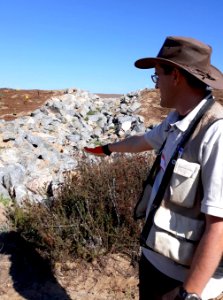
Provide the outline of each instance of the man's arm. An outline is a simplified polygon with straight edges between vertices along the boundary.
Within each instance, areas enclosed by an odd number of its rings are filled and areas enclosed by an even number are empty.
[[[107,145],[101,146],[94,148],[90,148],[86,147],[84,148],[85,152],[95,155],[103,156],[108,155],[109,155],[113,152],[127,153],[136,153],[151,150],[153,149],[152,146],[147,143],[145,138],[144,135],[136,135],[118,142],[112,143]]]
[[[223,250],[223,220],[222,218],[206,215],[206,229],[196,250],[189,273],[183,285],[184,289],[189,293],[196,293],[200,297],[207,283],[210,279],[215,271],[221,259]],[[169,292],[162,297],[162,300],[168,300],[179,299],[179,288],[175,288],[175,289]]]
[[[199,294],[203,291],[204,287],[212,276],[222,256],[223,250],[223,219],[221,216],[221,212],[223,207],[222,202],[222,193],[221,193],[223,181],[223,171],[221,161],[222,161],[223,141],[223,134],[222,132],[223,120],[219,120],[209,127],[204,137],[200,160],[202,162],[201,166],[203,171],[202,174],[202,181],[204,189],[204,198],[201,203],[201,211],[207,211],[211,213],[211,215],[206,214],[206,227],[203,235],[196,250],[189,274],[184,284],[185,289],[192,292],[192,289]],[[212,216],[216,213],[219,217]],[[208,201],[208,209],[206,206]]]
[[[222,257],[223,249],[223,219],[215,216],[206,215],[206,227],[204,233],[198,246],[195,253],[189,273],[183,285],[187,292],[193,292],[201,296],[203,290],[215,271]]]
[[[134,153],[146,151],[154,149],[152,147],[152,146],[147,143],[144,137],[144,135],[140,135],[138,136],[133,136],[124,140],[120,141],[115,143],[109,144],[109,148],[111,152],[125,152]]]

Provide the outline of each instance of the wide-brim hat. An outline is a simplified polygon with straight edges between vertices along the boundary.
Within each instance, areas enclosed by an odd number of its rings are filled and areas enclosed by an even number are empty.
[[[209,86],[216,89],[223,89],[223,75],[221,71],[212,65],[211,65],[210,61],[212,50],[210,46],[203,43],[195,39],[183,37],[168,36],[165,41],[157,56],[158,57],[149,57],[140,59],[135,62],[135,67],[142,69],[147,69],[154,68],[158,64],[163,64],[172,65],[185,70],[192,75]]]

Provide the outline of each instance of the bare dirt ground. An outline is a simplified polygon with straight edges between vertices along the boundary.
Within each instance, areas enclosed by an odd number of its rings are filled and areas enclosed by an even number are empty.
[[[60,95],[64,93],[63,91],[33,90],[17,90],[5,88],[0,88],[0,119],[4,119],[8,121],[29,113],[39,107],[43,105],[46,100],[53,96]]]
[[[91,300],[117,300],[138,299],[137,280],[137,270],[131,266],[129,257],[122,255],[108,255],[99,260],[92,263],[86,263],[82,261],[66,262],[62,264],[57,264],[54,271],[50,268],[49,263],[42,258],[20,237],[14,232],[1,234],[0,241],[1,248],[0,255],[0,300],[20,300],[24,299],[33,300]]]
[[[0,119],[4,119],[8,121],[12,120],[21,116],[29,114],[37,108],[42,106],[49,98],[64,94],[67,90],[37,90],[39,89],[31,90],[18,90],[6,88],[0,88]],[[121,96],[120,94],[96,94],[103,98],[109,98],[109,97],[113,98]]]
[[[132,267],[131,260],[128,256],[110,254],[99,261],[95,261],[91,264],[78,261],[61,264],[57,264],[54,271],[51,270],[49,263],[42,258],[20,237],[16,233],[8,231],[7,219],[4,214],[4,209],[0,202],[0,300],[20,300],[24,299],[33,300],[114,300],[123,300],[138,299],[138,288],[137,267]],[[47,99],[64,93],[64,91],[22,90],[5,89],[0,89],[0,119],[12,120],[23,115],[26,115],[44,104]],[[150,125],[158,122],[166,116],[168,110],[160,108],[159,103],[159,96],[155,90],[144,90],[141,95],[141,100],[142,106],[139,112],[145,117],[145,124]],[[99,94],[103,98],[119,96],[121,95],[113,95]],[[223,94],[218,93],[219,99],[223,102]]]

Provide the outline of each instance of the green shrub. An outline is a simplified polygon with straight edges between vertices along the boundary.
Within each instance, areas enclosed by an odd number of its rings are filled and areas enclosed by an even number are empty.
[[[90,163],[89,160],[84,160],[79,163],[78,171],[74,174],[69,174],[66,179],[64,186],[57,191],[57,196],[52,199],[50,198],[40,203],[31,203],[27,201],[21,206],[15,206],[10,213],[10,217],[17,231],[39,251],[44,256],[48,258],[53,262],[71,258],[83,258],[88,261],[100,255],[110,252],[122,252],[131,255],[138,252],[138,240],[141,224],[133,220],[133,210],[142,187],[142,182],[145,178],[151,161],[152,155],[117,155],[113,159],[107,158],[103,158],[97,163]]]
[[[1,204],[5,207],[9,206],[11,203],[11,199],[7,198],[0,194],[0,204]]]

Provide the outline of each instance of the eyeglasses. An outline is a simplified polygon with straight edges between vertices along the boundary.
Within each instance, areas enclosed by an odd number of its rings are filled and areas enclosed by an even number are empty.
[[[152,76],[151,74],[151,78],[154,83],[157,84],[158,80],[159,80],[159,76],[157,74],[153,74]]]

